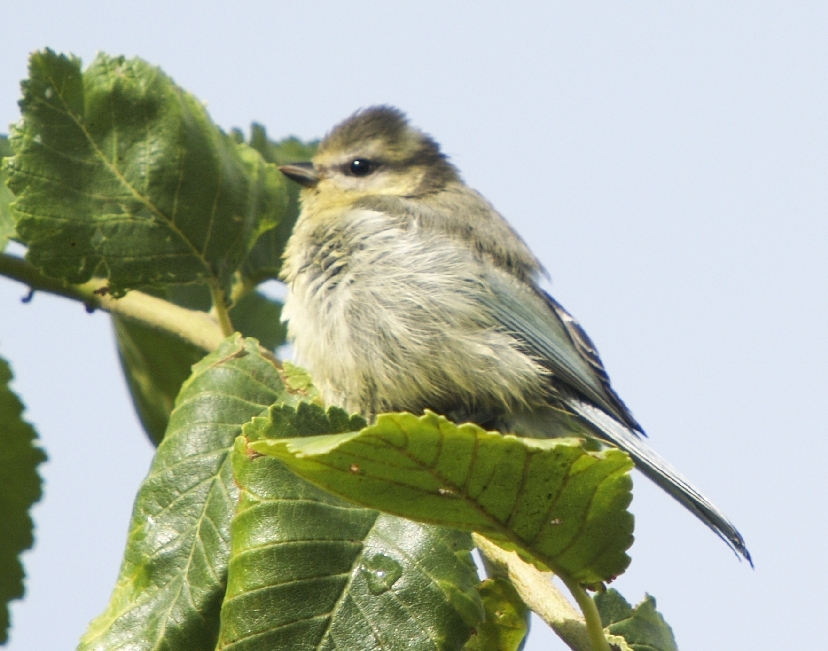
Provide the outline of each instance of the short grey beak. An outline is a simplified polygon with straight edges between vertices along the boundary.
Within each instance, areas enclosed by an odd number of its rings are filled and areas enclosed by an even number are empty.
[[[287,177],[295,181],[304,187],[309,188],[316,186],[320,179],[311,162],[301,162],[297,163],[287,164],[279,166],[279,170]]]

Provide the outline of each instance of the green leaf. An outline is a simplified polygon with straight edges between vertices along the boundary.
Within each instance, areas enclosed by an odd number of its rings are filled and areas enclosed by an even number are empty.
[[[268,138],[264,125],[253,122],[251,126],[251,136],[248,144],[260,153],[267,162],[279,165],[298,162],[309,161],[317,151],[318,141],[304,142],[295,137],[289,137],[279,141],[273,141]]]
[[[484,430],[472,424],[457,425],[428,411],[422,418],[406,413],[380,415],[375,423],[359,432],[286,440],[252,441],[250,450],[279,458],[300,476],[327,490],[362,505],[426,523],[479,532],[505,548],[519,550],[540,566],[586,585],[612,579],[624,571],[630,562],[625,552],[632,543],[633,517],[626,509],[631,500],[631,460],[624,452],[613,449],[600,452],[586,451],[577,439],[537,440],[506,436]],[[281,415],[271,412],[274,430],[281,431],[292,418],[287,409]]]
[[[420,524],[351,505],[301,480],[273,458],[247,456],[245,438],[239,438],[233,460],[236,480],[241,490],[241,500],[232,527],[233,546],[218,649],[273,651],[277,649],[439,650],[460,649],[482,617],[482,606],[476,591],[477,574],[470,556],[472,541],[468,534]],[[339,410],[329,412],[299,404],[299,417],[292,424],[301,431],[337,431],[350,426],[353,421]],[[256,430],[268,426],[269,419],[257,418],[243,430],[248,435],[257,436]]]
[[[282,379],[291,392],[303,396],[305,400],[313,402],[322,402],[318,392],[313,384],[310,374],[303,368],[295,365],[286,360],[283,364],[283,375]]]
[[[172,651],[213,651],[218,636],[220,607],[226,584],[226,568],[230,550],[230,526],[238,496],[230,461],[231,447],[243,424],[275,401],[296,401],[283,385],[280,370],[255,341],[233,336],[195,366],[191,377],[185,382],[172,413],[166,435],[157,452],[149,474],[137,496],[124,560],[108,609],[91,624],[80,645],[81,651],[127,648],[133,651],[146,649]]]
[[[8,138],[4,135],[0,135],[0,253],[4,250],[9,240],[15,233],[14,223],[12,219],[9,204],[15,199],[7,185],[7,176],[4,165],[2,163],[2,159],[6,157],[12,156],[13,152],[8,142]]]
[[[247,337],[255,337],[267,350],[274,350],[286,342],[286,326],[280,321],[282,304],[265,296],[259,292],[254,291],[246,294],[234,305],[230,312],[230,317],[235,328]]]
[[[205,356],[204,350],[163,331],[151,328],[136,322],[113,316],[113,321],[119,357],[135,408],[144,429],[157,447],[163,439],[175,401],[185,380],[190,376],[193,365]]]
[[[288,201],[286,209],[277,227],[262,235],[242,265],[242,273],[253,285],[265,280],[278,278],[281,267],[283,251],[299,213],[299,196],[300,186],[293,182],[287,184]],[[260,124],[252,123],[251,130],[250,146],[258,151],[267,162],[279,165],[289,163],[307,161],[311,159],[317,148],[318,142],[305,143],[294,137],[275,142],[268,139],[265,128]]]
[[[9,618],[8,602],[24,595],[24,571],[19,555],[33,545],[33,523],[29,513],[30,507],[42,497],[42,481],[37,471],[38,465],[46,460],[46,455],[36,444],[37,435],[32,426],[22,419],[23,405],[9,387],[12,376],[8,363],[0,357],[0,478],[0,573],[0,645],[8,640]]]
[[[32,54],[29,79],[23,82],[22,125],[12,132],[11,143],[16,155],[9,162],[10,186],[18,200],[12,205],[19,235],[29,247],[27,259],[48,275],[81,284],[95,275],[108,278],[116,296],[131,288],[172,283],[208,282],[227,290],[234,272],[262,232],[274,228],[287,204],[286,182],[275,166],[267,164],[255,150],[226,136],[210,120],[202,104],[180,88],[160,70],[139,59],[113,58],[101,53],[83,74],[80,60],[46,50]]]
[[[476,632],[464,647],[464,651],[519,651],[523,646],[529,627],[531,612],[518,594],[512,583],[504,579],[495,578],[483,581],[478,588],[485,610],[485,621],[477,627]]]
[[[244,429],[244,436],[250,441],[265,441],[269,439],[286,439],[298,437],[310,437],[358,431],[366,427],[367,422],[361,415],[350,415],[338,407],[331,407],[326,410],[316,402],[299,402],[296,406],[280,403],[272,405],[267,414],[253,419]],[[306,380],[309,376],[299,367],[285,365],[285,370],[291,379],[282,378],[285,384],[295,390],[303,390],[307,387]]]
[[[136,411],[144,429],[156,447],[163,438],[174,403],[183,383],[190,375],[192,366],[206,355],[203,350],[163,331],[151,328],[136,322],[113,317],[118,353]],[[231,309],[230,315],[236,329],[244,335],[256,338],[267,348],[272,350],[284,343],[286,334],[284,325],[280,322],[281,304],[271,300],[256,292],[249,292]],[[193,309],[207,309],[210,302],[209,290],[205,286],[183,285],[167,292],[169,300]]]
[[[622,637],[633,651],[677,651],[677,646],[671,629],[662,616],[656,609],[656,603],[653,597],[646,595],[644,600],[633,609],[620,593],[612,588],[603,593],[596,594],[594,598],[600,614],[602,623],[607,633]]]

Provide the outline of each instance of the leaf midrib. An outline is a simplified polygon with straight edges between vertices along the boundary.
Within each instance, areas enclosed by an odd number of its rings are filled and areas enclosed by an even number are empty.
[[[64,107],[64,112],[76,125],[88,142],[95,155],[118,181],[123,186],[130,192],[131,196],[141,203],[155,216],[156,220],[167,225],[189,248],[193,254],[203,265],[207,271],[211,272],[210,266],[203,252],[199,251],[194,244],[178,227],[174,220],[166,217],[155,204],[143,195],[123,176],[118,168],[106,157],[82,122],[71,109],[56,81],[45,66],[42,66],[44,76],[53,88]],[[37,102],[53,110],[57,110],[57,108],[39,98],[34,98]],[[114,116],[112,120],[114,137],[117,141],[118,129]],[[107,76],[111,78],[113,73],[107,67]],[[81,73],[81,85],[85,82]],[[213,218],[211,214],[211,224]]]

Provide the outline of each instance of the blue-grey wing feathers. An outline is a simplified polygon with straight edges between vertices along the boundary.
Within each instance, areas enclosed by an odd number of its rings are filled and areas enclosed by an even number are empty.
[[[501,273],[491,272],[486,279],[492,293],[482,299],[497,322],[520,341],[524,349],[551,372],[555,398],[588,425],[596,437],[630,454],[639,470],[692,512],[752,565],[751,557],[740,534],[729,520],[705,497],[664,460],[649,448],[639,436],[644,432],[609,385],[609,380],[594,345],[575,319],[543,291],[515,281]]]
[[[494,318],[523,343],[528,353],[549,369],[556,380],[606,411],[633,430],[641,432],[640,427],[621,400],[610,387],[609,380],[593,344],[581,327],[562,307],[544,292],[495,271],[488,274],[485,280],[492,294],[482,299],[486,303]]]

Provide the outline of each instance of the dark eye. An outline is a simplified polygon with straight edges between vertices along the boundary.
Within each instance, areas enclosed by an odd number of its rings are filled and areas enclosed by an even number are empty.
[[[362,158],[357,158],[352,161],[349,166],[349,170],[352,175],[359,177],[366,176],[376,170],[377,164],[368,159]]]

